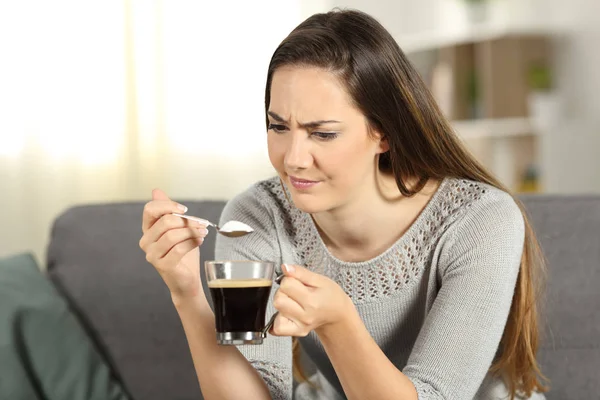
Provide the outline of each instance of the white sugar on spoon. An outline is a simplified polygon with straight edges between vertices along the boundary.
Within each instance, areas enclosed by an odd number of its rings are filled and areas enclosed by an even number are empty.
[[[228,221],[221,227],[207,220],[196,217],[185,215],[183,214],[173,213],[173,215],[190,220],[191,220],[214,227],[219,234],[229,237],[240,237],[248,234],[254,231],[250,226],[239,221]]]

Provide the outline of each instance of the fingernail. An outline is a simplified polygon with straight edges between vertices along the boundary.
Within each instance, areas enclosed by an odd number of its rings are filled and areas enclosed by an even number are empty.
[[[202,234],[206,234],[204,235],[208,234],[208,230],[205,228],[199,228],[199,232]]]
[[[295,267],[292,265],[287,264],[283,264],[283,268],[284,268],[286,272],[291,273],[293,273],[295,271]]]
[[[187,212],[188,209],[189,208],[181,204],[178,204],[177,206],[183,213]]]

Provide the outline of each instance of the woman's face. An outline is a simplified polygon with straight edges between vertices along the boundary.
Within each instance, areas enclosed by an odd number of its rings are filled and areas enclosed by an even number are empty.
[[[366,118],[353,104],[350,97],[334,75],[324,69],[305,67],[283,67],[276,70],[272,78],[270,105],[268,111],[269,124],[268,137],[269,159],[290,191],[295,206],[308,213],[328,211],[350,204],[369,191],[375,190],[376,155],[387,150],[387,143],[379,139],[379,135],[369,135]]]

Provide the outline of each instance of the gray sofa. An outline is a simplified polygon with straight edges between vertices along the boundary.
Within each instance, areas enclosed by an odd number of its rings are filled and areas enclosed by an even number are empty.
[[[68,298],[136,399],[153,400],[202,399],[182,328],[165,286],[138,246],[141,230],[141,213],[144,205],[140,203],[90,205],[71,208],[58,217],[53,225],[48,254],[48,272],[51,279],[63,294]],[[572,197],[532,196],[523,198],[540,238],[549,265],[549,281],[543,325],[545,336],[539,357],[544,373],[552,380],[552,389],[547,399],[600,399],[600,314],[597,310],[600,300],[600,196]],[[217,221],[223,206],[221,202],[181,200],[189,209],[188,213]],[[214,231],[203,244],[202,261],[213,258]]]

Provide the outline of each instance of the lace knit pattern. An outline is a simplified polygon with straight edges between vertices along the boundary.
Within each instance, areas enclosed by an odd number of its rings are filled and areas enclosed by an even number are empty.
[[[393,296],[398,291],[418,280],[422,269],[427,263],[440,236],[460,213],[464,212],[487,191],[485,186],[471,181],[450,179],[443,181],[440,188],[416,222],[398,241],[382,254],[369,261],[354,263],[345,262],[335,258],[327,249],[319,235],[310,215],[302,212],[288,202],[289,193],[284,193],[284,189],[277,178],[262,182],[265,190],[273,195],[287,219],[283,221],[285,230],[292,242],[294,250],[300,263],[316,272],[329,277],[341,286],[356,305],[378,300],[383,297]]]
[[[261,361],[263,360],[249,360],[252,365],[259,373],[263,378],[268,387],[273,400],[288,400],[289,398],[288,388],[289,376],[289,370],[284,365],[280,365],[276,363]]]
[[[445,400],[443,395],[442,395],[430,385],[423,382],[417,379],[413,379],[412,382],[415,387],[416,391],[417,391],[418,399],[439,400]]]

